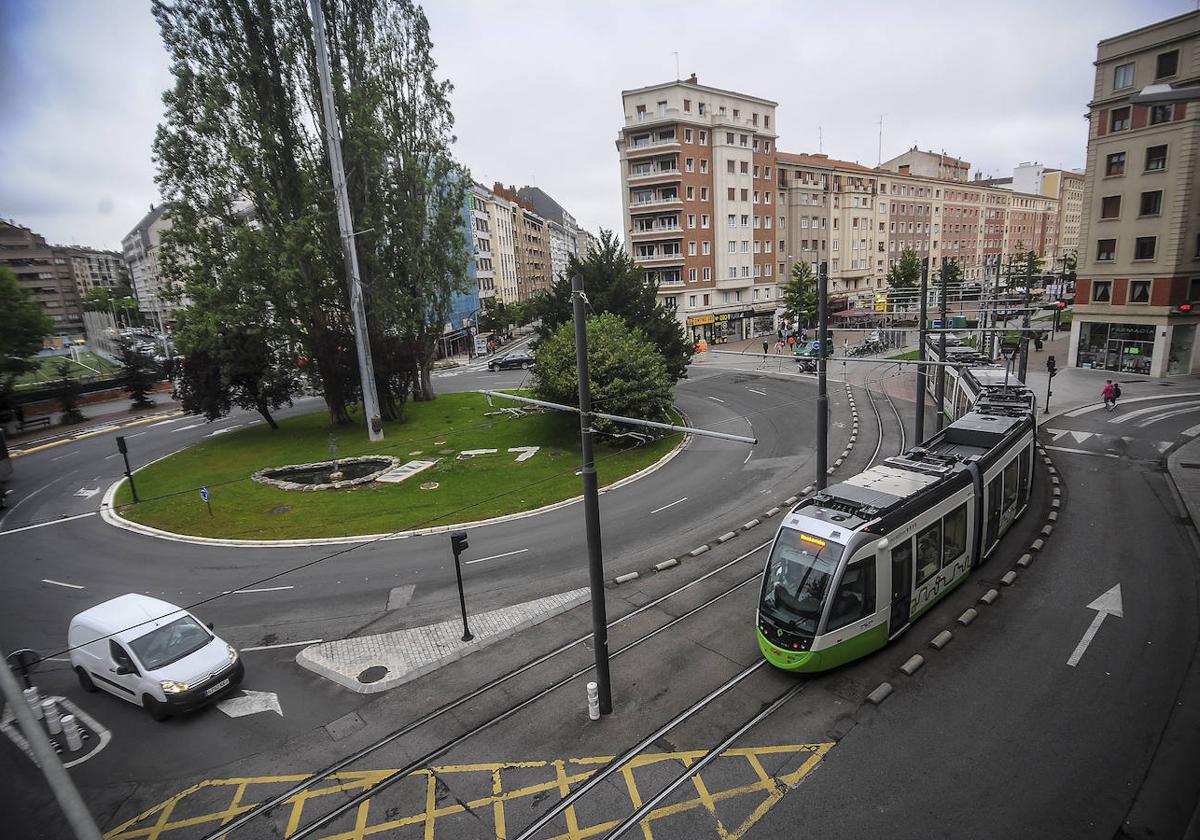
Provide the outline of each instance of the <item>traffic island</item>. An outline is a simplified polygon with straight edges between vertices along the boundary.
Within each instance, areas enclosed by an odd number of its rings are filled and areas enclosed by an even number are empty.
[[[372,444],[363,426],[331,427],[324,411],[281,420],[276,431],[261,423],[219,435],[138,469],[134,475],[140,503],[134,504],[127,480],[111,491],[110,521],[153,529],[165,535],[230,540],[277,541],[358,537],[449,526],[533,511],[576,497],[580,493],[578,423],[576,415],[493,409],[480,393],[446,394],[431,402],[409,403],[405,423],[385,423],[385,441]],[[677,432],[637,446],[628,438],[597,442],[596,463],[601,485],[609,485],[652,467],[675,451],[684,437]],[[370,457],[391,467],[361,483],[320,482],[320,492],[303,492],[251,479],[256,473],[291,466],[319,468],[328,463],[352,464]]]

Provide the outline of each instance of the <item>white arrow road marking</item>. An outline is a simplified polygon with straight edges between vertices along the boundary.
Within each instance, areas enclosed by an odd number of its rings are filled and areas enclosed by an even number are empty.
[[[522,462],[530,459],[541,448],[536,446],[527,446],[523,447],[513,447],[508,449],[509,453],[517,452],[522,453],[514,460],[517,462]]]
[[[273,692],[263,692],[243,689],[241,696],[230,697],[217,703],[217,707],[224,713],[235,718],[268,711],[273,711],[283,717],[277,694]]]
[[[1087,450],[1047,445],[1044,449],[1060,452],[1082,455],[1115,458],[1119,458],[1119,456],[1114,454],[1102,452],[1098,452]]]
[[[72,495],[85,498],[90,498],[96,495],[100,492],[99,488],[81,488]]]
[[[1089,439],[1095,433],[1071,430],[1069,433],[1072,438],[1078,443],[1082,443]]]
[[[235,429],[239,428],[242,424],[236,424],[231,426],[213,431],[205,437],[211,437],[227,433]]]
[[[1123,617],[1123,608],[1120,584],[1117,584],[1088,605],[1088,608],[1098,611],[1096,615],[1066,664],[1072,667],[1076,666],[1086,651],[1107,615],[1112,614],[1118,617]]]
[[[314,639],[305,641],[282,643],[261,646],[245,647],[238,649],[242,653],[256,651],[261,651],[300,646],[305,646],[320,643],[323,639]]]
[[[1191,437],[1195,437],[1196,435],[1200,435],[1200,425],[1196,425],[1184,430],[1181,434],[1185,436]]]
[[[1069,433],[1067,430],[1062,430],[1049,428],[1045,428],[1042,430],[1051,435],[1053,440],[1057,442],[1060,438]]]
[[[76,454],[79,454],[79,450],[74,450],[64,454],[50,459],[52,462],[66,458]]]
[[[1178,408],[1154,415],[1144,420],[1139,421],[1136,425],[1139,427],[1143,427],[1184,414],[1200,411],[1200,406],[1191,406],[1193,407]]]

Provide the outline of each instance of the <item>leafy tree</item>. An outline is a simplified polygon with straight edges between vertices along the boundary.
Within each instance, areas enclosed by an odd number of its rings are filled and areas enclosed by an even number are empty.
[[[893,306],[905,306],[918,303],[920,278],[922,266],[921,260],[913,249],[904,249],[901,253],[900,258],[891,265],[885,278],[888,286],[889,296]]]
[[[83,307],[86,311],[113,313],[115,317],[119,319],[124,315],[127,321],[130,316],[136,315],[138,310],[137,303],[130,288],[126,285],[111,290],[104,287],[93,287],[84,294]]]
[[[630,328],[620,316],[610,312],[587,318],[589,381],[594,408],[609,413],[660,421],[666,416],[671,403],[672,384],[661,355],[655,345],[639,328]],[[540,399],[578,406],[578,381],[573,323],[563,323],[541,341],[535,354],[534,391]],[[608,421],[597,421],[597,428],[612,428]]]
[[[792,267],[790,279],[783,288],[783,296],[787,319],[808,327],[813,324],[817,316],[818,304],[817,283],[810,264],[803,261],[796,261]]]
[[[14,273],[5,266],[0,266],[0,417],[6,417],[13,408],[13,389],[18,376],[34,369],[36,364],[28,360],[42,348],[44,336],[53,330],[53,321],[27,289],[21,286]]]
[[[120,356],[121,370],[118,378],[122,387],[130,394],[132,410],[143,409],[153,407],[154,403],[149,397],[158,378],[153,361],[127,344],[122,347]]]
[[[630,325],[642,331],[654,344],[661,356],[672,383],[685,376],[693,353],[693,347],[673,311],[659,304],[655,285],[647,281],[644,271],[634,263],[611,232],[603,229],[600,235],[600,248],[581,260],[573,256],[569,260],[567,274],[558,278],[548,292],[530,302],[533,317],[540,317],[539,338],[544,340],[557,333],[561,325],[572,322],[571,284],[570,277],[581,274],[590,314],[613,313]]]
[[[940,268],[941,273],[937,281],[939,290],[945,285],[947,297],[947,301],[953,300],[960,297],[963,283],[963,272],[956,259],[947,259]]]
[[[72,365],[70,361],[64,359],[56,364],[55,369],[59,379],[55,392],[55,396],[60,403],[62,414],[60,423],[64,425],[81,422],[87,418],[78,407],[79,383],[72,375]]]

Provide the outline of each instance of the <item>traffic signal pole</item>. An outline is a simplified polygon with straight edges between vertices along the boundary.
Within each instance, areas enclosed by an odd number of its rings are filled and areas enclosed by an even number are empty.
[[[816,489],[822,490],[826,489],[828,474],[828,414],[826,337],[827,329],[827,303],[828,271],[826,262],[820,262],[817,279],[818,311],[818,347],[817,360],[818,386],[817,409],[817,438]]]
[[[946,275],[947,258],[943,256],[940,280],[940,327],[938,353],[938,362],[945,362],[946,358],[947,301],[946,297],[948,289]],[[936,374],[935,386],[936,422],[936,430],[939,431],[943,428],[945,416],[944,404],[946,379],[944,365],[939,365]]]
[[[920,280],[919,299],[918,361],[916,383],[916,393],[915,436],[916,444],[919,445],[924,440],[924,415],[926,395],[926,371],[923,363],[926,359],[927,299],[927,288],[929,264],[927,258],[922,261]]]

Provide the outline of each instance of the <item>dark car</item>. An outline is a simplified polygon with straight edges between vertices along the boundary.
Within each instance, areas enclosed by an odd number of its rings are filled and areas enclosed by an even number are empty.
[[[534,366],[534,356],[526,352],[519,352],[509,354],[501,358],[489,361],[487,366],[490,371],[513,369],[521,369],[525,370]]]

